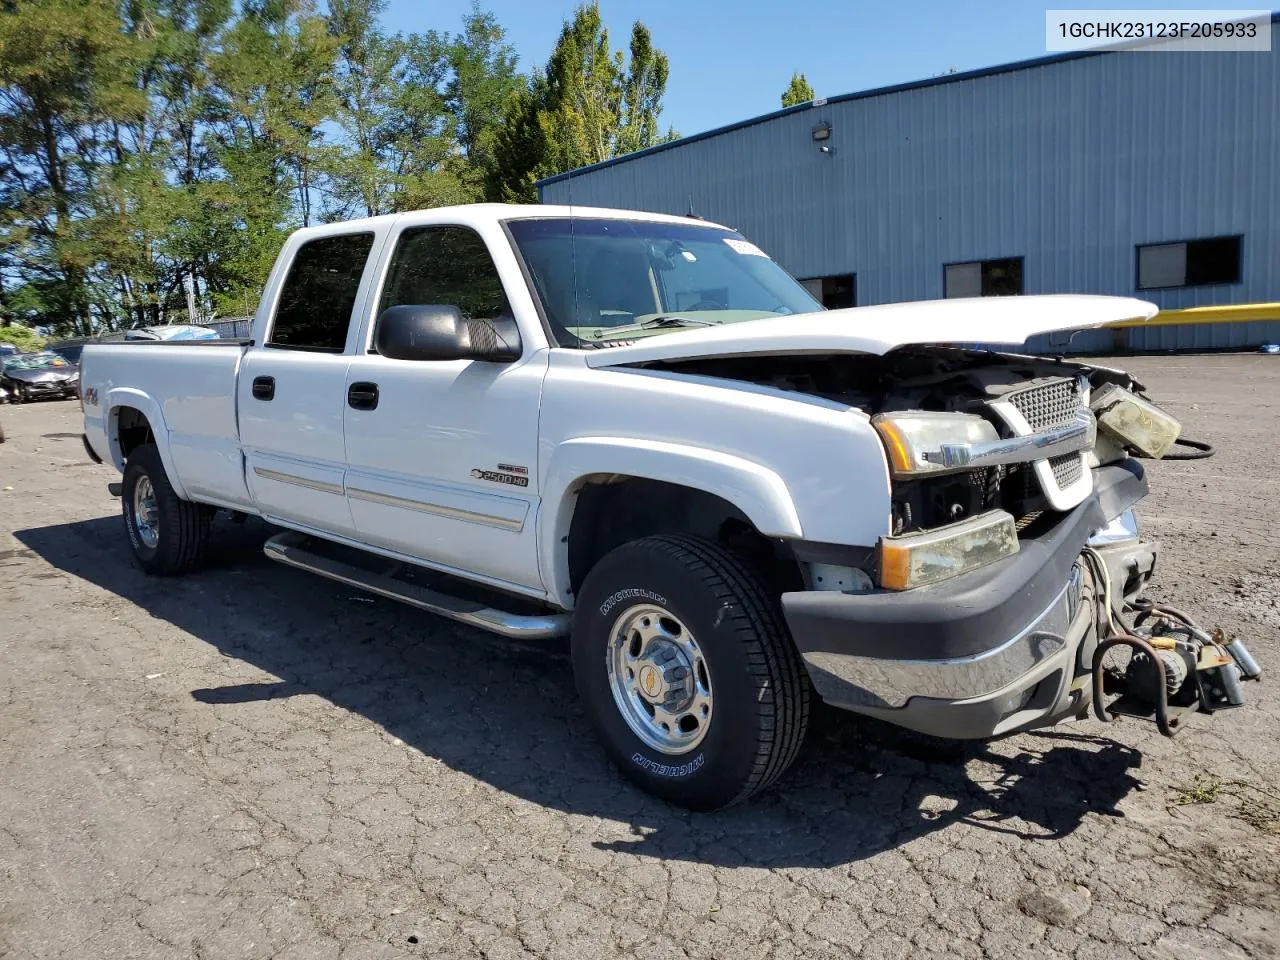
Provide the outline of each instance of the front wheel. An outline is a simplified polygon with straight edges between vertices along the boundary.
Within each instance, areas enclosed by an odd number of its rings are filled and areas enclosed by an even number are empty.
[[[580,695],[611,759],[626,776],[651,793],[683,807],[706,811],[741,801],[774,782],[794,759],[804,738],[809,712],[809,684],[772,592],[738,557],[713,542],[685,536],[657,536],[634,541],[612,551],[592,569],[581,589],[572,635],[573,668]]]
[[[168,480],[158,448],[149,442],[129,452],[122,483],[122,510],[129,539],[139,563],[147,573],[164,576],[184,573],[198,566],[203,559],[208,539],[212,509],[179,498]]]

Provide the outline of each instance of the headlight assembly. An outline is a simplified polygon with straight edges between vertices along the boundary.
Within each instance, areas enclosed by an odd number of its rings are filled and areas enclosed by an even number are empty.
[[[1092,406],[1102,430],[1115,440],[1136,450],[1143,455],[1155,459],[1163,457],[1178,438],[1181,427],[1178,421],[1154,404],[1114,384],[1107,384],[1093,395]]]
[[[943,454],[944,450],[995,443],[1000,439],[994,425],[979,416],[957,413],[909,411],[875,415],[871,421],[885,446],[891,468],[895,476],[911,476],[965,468],[968,463],[950,462]]]

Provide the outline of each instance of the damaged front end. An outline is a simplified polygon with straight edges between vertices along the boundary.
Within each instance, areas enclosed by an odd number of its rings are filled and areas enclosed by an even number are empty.
[[[795,544],[796,556],[830,583],[853,584],[854,589],[822,589],[811,575],[808,589],[782,595],[784,614],[817,692],[829,703],[927,733],[950,738],[981,739],[1095,714],[1149,718],[1171,736],[1189,711],[1210,712],[1241,703],[1241,681],[1259,674],[1244,645],[1207,632],[1168,606],[1140,599],[1155,569],[1158,547],[1140,538],[1132,507],[1148,492],[1141,459],[1161,458],[1179,438],[1179,422],[1144,397],[1142,385],[1122,371],[1087,364],[958,348],[913,345],[878,355],[717,358],[658,365],[700,375],[742,380],[846,403],[867,413],[883,444],[892,479],[888,533],[875,544],[841,557]],[[1120,665],[1121,647],[1132,655]]]

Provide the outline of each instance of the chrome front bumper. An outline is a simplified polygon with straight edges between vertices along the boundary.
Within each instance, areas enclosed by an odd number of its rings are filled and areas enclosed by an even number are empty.
[[[1103,591],[1080,558],[1086,544],[1102,553],[1115,612],[1144,586],[1154,570],[1156,546],[1140,541],[1127,511],[1147,490],[1140,468],[1098,471],[1102,483],[1092,496],[1041,537],[1022,541],[1020,553],[949,581],[897,593],[874,591],[864,594],[809,592],[783,594],[783,610],[816,692],[829,704],[937,736],[981,740],[1020,729],[1049,725],[1088,709],[1090,662],[1098,642],[1097,599]]]
[[[1094,598],[1097,590],[1081,566],[1075,566],[1069,579],[1050,605],[1011,637],[976,655],[935,660],[874,658],[821,652],[805,653],[804,659],[818,694],[833,705],[936,736],[952,739],[985,739],[1024,729],[1047,726],[1083,713],[1089,705],[1088,667],[1098,640]],[[1106,546],[1114,603],[1122,603],[1126,587],[1144,584],[1154,570],[1155,546],[1135,540]]]
[[[1081,575],[1079,566],[1051,604],[1015,635],[980,653],[964,657],[945,659],[885,659],[816,651],[805,658],[813,676],[840,680],[839,686],[815,680],[820,692],[828,700],[853,700],[846,705],[899,708],[915,697],[964,701],[996,691],[1025,676],[1066,648],[1069,629],[1081,603]]]

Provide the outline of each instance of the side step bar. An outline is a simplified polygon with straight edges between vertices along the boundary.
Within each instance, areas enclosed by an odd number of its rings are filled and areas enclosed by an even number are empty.
[[[523,615],[500,610],[395,579],[393,573],[406,565],[388,561],[390,568],[386,573],[371,572],[307,549],[308,536],[294,532],[285,532],[272,537],[264,544],[264,553],[271,559],[371,593],[401,602],[508,638],[536,640],[567,636],[573,615],[566,613]]]

